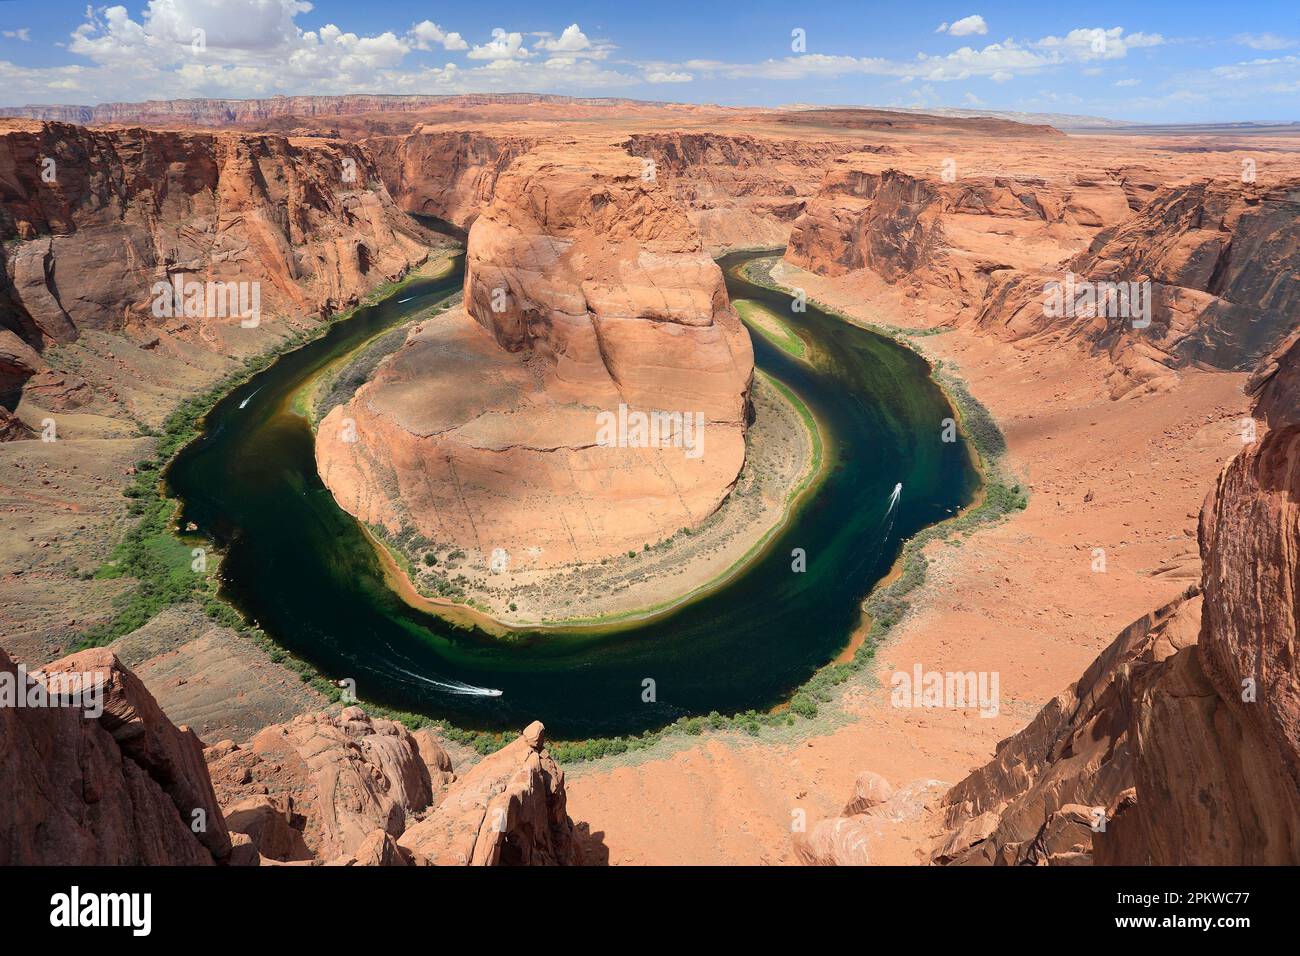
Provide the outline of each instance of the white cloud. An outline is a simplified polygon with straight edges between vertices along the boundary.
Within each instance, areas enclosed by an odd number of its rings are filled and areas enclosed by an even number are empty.
[[[446,50],[455,51],[468,49],[468,45],[459,32],[446,32],[438,25],[427,19],[412,26],[408,33],[414,40],[415,47],[420,50],[432,50],[436,44]]]
[[[989,78],[996,83],[1004,83],[1014,79],[1014,75],[1006,71],[1000,70],[990,74]]]
[[[1259,50],[1277,50],[1286,49],[1300,45],[1300,39],[1292,38],[1266,32],[1257,34],[1247,33],[1240,33],[1233,38],[1235,43]]]
[[[1122,88],[1139,86],[1141,82],[1141,79],[1132,78],[1127,78],[1115,82],[1114,86]]]
[[[963,100],[968,106],[977,107],[985,105],[984,101],[982,100],[972,92],[968,92],[964,94]]]
[[[5,38],[17,39],[24,42],[29,42],[31,38],[30,35],[30,28],[25,27],[12,30],[8,30],[0,31]]]
[[[650,83],[682,83],[691,82],[694,78],[692,74],[686,72],[672,71],[667,72],[659,71],[655,71],[645,74],[645,80]]]
[[[508,60],[516,58],[526,58],[531,55],[529,51],[523,47],[523,35],[519,32],[508,32],[501,28],[494,28],[492,32],[492,40],[485,44],[474,46],[467,55],[470,59],[495,60]]]
[[[588,50],[592,45],[588,37],[583,32],[575,22],[564,29],[559,37],[555,38],[550,34],[544,34],[533,47],[552,52],[564,52],[568,53]]]
[[[951,36],[986,35],[989,29],[982,15],[974,14],[960,19],[950,24],[945,22],[940,25],[935,32],[940,33],[946,33]]]

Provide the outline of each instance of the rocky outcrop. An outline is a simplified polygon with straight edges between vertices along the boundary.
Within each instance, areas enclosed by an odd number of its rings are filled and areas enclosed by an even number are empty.
[[[464,311],[454,310],[420,324],[349,403],[332,410],[318,429],[316,452],[320,474],[342,507],[366,522],[462,550],[485,568],[495,552],[519,569],[589,561],[652,544],[705,520],[724,501],[742,465],[754,360],[748,334],[730,308],[721,271],[703,250],[700,238],[660,184],[643,180],[641,163],[613,147],[576,157],[569,150],[540,147],[513,162],[497,182],[495,197],[471,229],[467,256]],[[631,414],[655,412],[669,416],[657,437],[617,426]]]
[[[263,730],[244,746],[227,740],[207,749],[206,757],[218,795],[231,812],[231,827],[250,836],[263,857],[284,862],[299,859],[335,860],[355,853],[377,828],[395,838],[405,830],[410,815],[430,807],[432,798],[429,770],[411,733],[396,722],[370,719],[359,707],[348,707],[339,714],[308,714]]]
[[[1277,347],[1274,352],[1256,371],[1247,385],[1247,391],[1257,398],[1255,415],[1267,422],[1270,427],[1279,428],[1288,424],[1300,423],[1300,328]]]
[[[1047,706],[1025,730],[999,745],[996,759],[953,788],[943,800],[949,832],[935,854],[944,863],[1289,864],[1300,862],[1300,672],[1293,653],[1300,615],[1300,426],[1289,426],[1270,433],[1227,465],[1202,513],[1200,535],[1204,582],[1174,603],[1127,628],[1074,686]]]
[[[543,725],[534,722],[516,742],[483,760],[459,781],[438,738],[428,728],[413,734],[400,724],[370,717],[355,706],[336,714],[314,713],[265,729],[244,746],[227,740],[206,748],[188,728],[172,725],[141,681],[105,648],[77,653],[29,674],[0,650],[0,813],[0,865],[261,865],[273,864],[392,865],[463,863],[478,865],[535,865],[575,863],[573,824],[567,815],[563,773],[545,749]]]
[[[1000,269],[1036,269],[1056,261],[1073,236],[1121,220],[1130,214],[1122,184],[1110,178],[1076,175],[1067,180],[958,174],[954,159],[944,158],[925,165],[914,159],[902,163],[868,153],[853,153],[834,160],[818,190],[792,228],[786,260],[820,275],[839,276],[865,269],[889,285],[899,285],[960,311],[981,302],[991,274]]]
[[[818,185],[829,160],[851,150],[868,148],[845,142],[763,138],[739,133],[666,131],[564,143],[564,138],[423,126],[404,136],[372,136],[364,140],[391,195],[402,210],[435,216],[466,230],[494,197],[497,180],[514,160],[542,144],[564,145],[577,154],[617,145],[642,163],[640,174],[648,180],[661,180],[681,206],[712,255],[728,249],[785,246],[792,223]]]
[[[20,706],[10,697],[0,709],[0,803],[0,865],[208,865],[225,862],[231,854],[230,837],[204,764],[201,743],[187,728],[172,725],[143,685],[107,651],[100,649],[72,655],[44,668],[43,684],[72,691],[59,697],[60,706]],[[22,678],[17,665],[0,650],[0,680],[25,698],[36,677]]]
[[[364,149],[347,143],[256,135],[165,132],[140,129],[90,130],[80,126],[0,121],[0,237],[4,242],[0,290],[5,340],[0,342],[0,388],[11,394],[44,369],[38,356],[48,343],[75,341],[86,330],[116,332],[158,349],[158,339],[176,339],[227,355],[251,351],[266,333],[282,336],[350,303],[424,259],[431,236],[397,211]],[[159,291],[178,280],[201,284],[201,293],[178,302]]]
[[[563,773],[545,748],[543,725],[534,722],[517,741],[487,757],[458,779],[438,738],[428,728],[412,733],[400,724],[367,716],[359,707],[347,707],[339,714],[309,714],[265,729],[244,746],[227,740],[209,747],[205,754],[231,830],[247,838],[260,864],[295,863],[339,865],[555,865],[575,862],[572,822],[567,815]]]
[[[1095,820],[1102,820],[1105,809],[1133,784],[1130,728],[1136,707],[1132,684],[1181,649],[1195,644],[1203,600],[1195,587],[1170,604],[1128,626],[1073,685],[1048,703],[1022,731],[1000,743],[994,759],[955,786],[944,796],[941,807],[949,833],[935,855],[936,862],[998,864],[1048,863],[1059,846],[1050,838],[1052,813],[1073,806],[1093,807]],[[1077,852],[1072,845],[1063,852]]]
[[[1235,370],[1260,370],[1287,343],[1300,322],[1300,283],[1294,266],[1300,255],[1300,180],[1262,186],[1237,182],[1203,181],[1162,190],[1132,218],[1100,231],[1089,248],[1051,271],[998,272],[973,325],[1006,340],[1020,342],[1072,340],[1113,362],[1117,371],[1111,378],[1111,397],[1172,386],[1176,369],[1191,366]],[[1149,312],[1137,321],[1130,310],[1098,304],[1092,283],[1149,283]],[[1079,297],[1064,310],[1046,307],[1048,288],[1066,282],[1066,272]],[[1279,380],[1272,391],[1286,388]]]
[[[899,829],[923,817],[929,805],[942,794],[946,786],[939,781],[922,779],[896,789],[882,776],[871,771],[863,771],[856,778],[853,792],[838,816],[816,822],[809,828],[795,830],[793,848],[796,859],[805,866],[863,866],[872,864],[876,853]]]
[[[407,830],[396,842],[417,862],[434,865],[564,865],[576,863],[573,822],[568,818],[563,773],[545,747],[543,724],[535,721],[512,743],[479,763],[451,787],[435,812]]]

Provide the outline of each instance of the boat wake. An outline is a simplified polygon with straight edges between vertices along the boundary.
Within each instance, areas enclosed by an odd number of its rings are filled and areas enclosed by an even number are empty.
[[[262,389],[260,387],[255,390],[243,400],[239,404],[239,409],[244,409],[255,395]]]
[[[882,523],[884,529],[880,539],[880,544],[883,549],[893,528],[897,509],[901,496],[903,486],[901,482],[896,484],[891,494],[888,507]]]
[[[395,668],[401,673],[413,678],[415,682],[428,686],[435,687],[455,695],[464,696],[497,697],[502,696],[502,690],[479,687],[458,681],[442,681],[400,668]]]

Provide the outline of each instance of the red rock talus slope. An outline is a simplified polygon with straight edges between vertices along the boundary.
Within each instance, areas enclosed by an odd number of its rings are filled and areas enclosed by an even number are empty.
[[[1001,744],[995,760],[952,789],[944,800],[950,832],[935,856],[941,862],[976,863],[1279,864],[1300,862],[1300,668],[1294,656],[1300,603],[1300,426],[1289,426],[1271,433],[1229,463],[1202,513],[1200,535],[1204,573],[1201,588],[1128,628],[1073,687],[1047,706],[1025,730]]]
[[[86,329],[122,333],[143,340],[172,335],[220,352],[239,354],[260,332],[241,327],[240,316],[154,315],[154,284],[182,274],[189,280],[258,283],[262,332],[287,329],[349,304],[424,258],[430,236],[396,210],[365,151],[351,144],[256,135],[161,132],[138,129],[92,130],[72,125],[0,121],[0,314],[0,388],[10,392],[46,370],[38,353],[47,343],[73,341]]]
[[[1,707],[0,715],[0,865],[39,864],[65,865],[141,864],[200,865],[226,861],[232,851],[230,838],[202,757],[202,745],[188,729],[173,726],[137,678],[104,649],[74,654],[44,668],[45,673],[91,674],[103,689],[103,713],[89,718],[82,707]],[[17,665],[0,649],[0,670],[17,681]]]
[[[999,272],[974,322],[981,329],[1011,341],[1068,338],[1109,356],[1119,371],[1110,384],[1116,397],[1136,387],[1167,388],[1173,383],[1173,369],[1189,365],[1246,371],[1260,366],[1295,330],[1300,318],[1300,279],[1293,266],[1300,253],[1300,180],[1264,186],[1230,181],[1203,181],[1162,190],[1133,217],[1099,232],[1088,250],[1063,263],[1057,271],[1032,273]],[[1152,302],[1149,327],[1136,329],[1129,317],[1097,315],[1097,310],[1081,305],[1071,316],[1048,315],[1044,308],[1044,284],[1061,280],[1065,270],[1093,282],[1151,282]]]
[[[748,335],[729,306],[721,272],[702,248],[700,238],[661,184],[642,180],[642,163],[618,149],[605,147],[577,157],[569,149],[542,147],[516,160],[497,182],[494,200],[472,226],[467,255],[464,308],[425,321],[348,404],[335,409],[321,422],[316,448],[319,473],[342,507],[366,521],[467,551],[471,561],[485,561],[500,548],[515,568],[585,562],[650,544],[705,520],[726,497],[743,462],[754,357]],[[601,447],[600,414],[620,407],[704,416],[703,443],[697,447]]]

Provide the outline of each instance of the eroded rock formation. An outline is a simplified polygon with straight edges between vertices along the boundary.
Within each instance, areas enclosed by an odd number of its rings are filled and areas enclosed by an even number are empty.
[[[545,747],[543,724],[535,721],[511,744],[480,762],[450,788],[435,811],[403,833],[397,844],[416,861],[430,865],[562,865],[575,863],[574,826],[567,813],[563,773]]]
[[[904,165],[883,156],[857,152],[835,160],[817,192],[792,228],[786,259],[819,275],[838,276],[865,269],[889,283],[915,289],[932,301],[948,303],[957,311],[980,303],[992,273],[1000,269],[1039,269],[1060,259],[1061,250],[1101,226],[1117,222],[1129,216],[1128,200],[1118,180],[1077,175],[1067,180],[1040,178],[959,174],[955,159],[938,157],[924,167],[914,159]]]
[[[513,568],[590,561],[657,542],[708,517],[725,498],[742,466],[754,359],[748,335],[729,305],[722,275],[684,214],[660,184],[642,179],[642,163],[614,147],[577,156],[561,148],[540,147],[516,160],[496,183],[495,197],[470,230],[464,307],[423,322],[348,404],[332,410],[319,427],[316,450],[320,475],[344,509],[389,531],[455,545],[485,564],[494,552],[507,554]],[[622,414],[676,414],[670,434],[617,433]]]
[[[1099,232],[1089,248],[1051,272],[998,272],[974,322],[977,327],[1007,340],[1072,339],[1109,358],[1118,369],[1111,379],[1112,398],[1136,389],[1169,388],[1175,380],[1171,370],[1191,365],[1239,371],[1260,368],[1292,335],[1300,308],[1300,281],[1292,266],[1300,250],[1300,180],[1259,187],[1238,182],[1204,181],[1162,190],[1134,216]],[[1085,283],[1150,283],[1150,312],[1139,319],[1083,300]],[[1080,299],[1064,316],[1044,309],[1046,284],[1063,282],[1066,271],[1077,277]]]
[[[62,706],[21,706],[8,699],[0,713],[0,865],[208,865],[226,862],[231,853],[230,837],[203,761],[202,744],[187,728],[172,725],[142,683],[107,650],[81,652],[42,668],[46,675],[81,675],[101,693],[102,713],[88,717],[101,707],[90,698],[65,695]],[[17,688],[36,678],[20,681],[18,666],[0,649],[0,673]]]
[[[396,210],[366,152],[353,144],[249,134],[163,132],[140,129],[93,130],[73,125],[4,121],[0,123],[0,298],[0,387],[6,400],[27,383],[47,385],[46,406],[84,402],[88,390],[78,378],[49,370],[39,354],[49,343],[70,342],[87,330],[120,333],[152,349],[173,338],[228,355],[260,350],[266,333],[281,336],[346,305],[425,258],[432,237]],[[231,299],[204,294],[199,308],[161,300],[154,284],[175,281],[237,283],[243,310],[229,308]],[[257,301],[258,314],[250,319],[247,307]]]
[[[310,714],[264,729],[243,747],[227,740],[207,748],[206,757],[220,798],[232,811],[230,826],[252,837],[264,857],[286,861],[301,859],[332,860],[355,853],[376,828],[397,838],[407,827],[408,814],[426,809],[432,802],[431,778],[414,737],[402,726],[392,721],[371,719],[358,707],[347,708],[340,715]],[[288,830],[300,832],[298,840]]]

